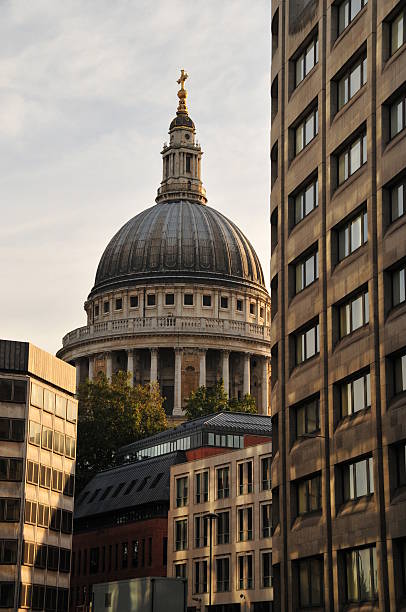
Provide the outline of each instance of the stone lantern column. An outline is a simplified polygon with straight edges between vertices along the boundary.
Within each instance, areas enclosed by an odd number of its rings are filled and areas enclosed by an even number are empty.
[[[173,415],[183,415],[182,404],[182,361],[183,351],[179,348],[175,348],[175,366],[174,389],[174,406]]]
[[[94,356],[92,355],[90,355],[88,359],[89,369],[88,377],[90,381],[93,381],[94,377]]]
[[[158,378],[158,349],[156,348],[151,348],[150,350],[151,356],[150,377],[150,382],[157,382]]]
[[[106,363],[106,376],[109,382],[111,382],[112,378],[112,352],[110,351],[105,353]]]
[[[199,376],[199,386],[206,386],[206,359],[207,349],[201,349],[200,352]]]
[[[229,395],[229,359],[230,351],[226,350],[222,350],[222,375],[224,386],[225,391],[227,395],[228,398]]]
[[[243,395],[250,394],[251,387],[250,374],[251,357],[250,353],[245,353],[243,359],[244,359],[243,380]]]
[[[134,382],[134,354],[133,349],[127,349],[127,372],[130,376],[129,377],[130,385],[133,386]]]
[[[81,361],[82,360],[78,359],[76,361],[75,359],[76,378],[76,391],[78,391],[80,383],[81,369]]]
[[[262,399],[262,404],[261,409],[263,415],[268,415],[268,370],[269,359],[264,356],[262,366],[262,379],[261,383]]]

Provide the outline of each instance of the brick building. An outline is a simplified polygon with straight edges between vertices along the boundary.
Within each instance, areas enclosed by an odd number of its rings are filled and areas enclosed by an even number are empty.
[[[74,397],[76,385],[74,368],[29,343],[0,340],[0,608],[11,611],[28,609],[33,610],[68,611],[71,553],[76,435],[77,403]]]
[[[405,267],[406,256],[405,173],[406,160],[405,119],[406,64],[405,1],[388,0],[272,0],[271,249],[271,349],[272,363],[271,396],[274,458],[272,475],[274,584],[277,610],[292,611],[310,607],[325,610],[402,610],[406,604],[406,485],[405,466],[406,432],[405,401],[406,382]]]

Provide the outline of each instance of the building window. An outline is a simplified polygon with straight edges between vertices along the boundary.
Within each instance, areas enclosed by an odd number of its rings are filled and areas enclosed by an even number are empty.
[[[99,569],[99,547],[95,547],[90,549],[89,562],[89,574],[94,574],[98,573]]]
[[[296,361],[296,365],[298,365],[318,354],[320,350],[319,341],[319,323],[317,323],[305,331],[297,333],[295,336]]]
[[[183,519],[175,521],[175,551],[183,550],[187,550],[187,519]]]
[[[295,268],[295,293],[298,293],[318,279],[319,275],[318,254],[318,250],[306,256],[296,263]]]
[[[15,564],[17,563],[17,547],[18,545],[17,540],[1,539],[0,542],[0,565]]]
[[[403,393],[406,389],[406,352],[405,354],[395,357],[394,362],[394,384],[395,394]]]
[[[390,109],[390,139],[392,139],[398,134],[405,128],[406,120],[406,94],[404,93],[401,97],[391,104]]]
[[[296,484],[297,506],[297,515],[299,516],[308,514],[313,512],[317,512],[321,510],[321,478],[320,473],[301,480]]]
[[[174,574],[176,578],[180,578],[185,579],[187,575],[186,569],[188,564],[184,563],[176,563],[174,566]]]
[[[121,297],[115,299],[115,310],[122,310],[123,305],[123,301]]]
[[[243,312],[243,300],[241,299],[237,299],[236,302],[236,310],[239,312]]]
[[[97,305],[99,304],[95,305],[94,310],[94,314],[95,318],[99,317],[99,305]]]
[[[370,377],[370,372],[367,373],[340,384],[340,414],[341,418],[351,415],[371,407]]]
[[[208,592],[208,565],[207,560],[200,560],[194,562],[194,577],[193,592],[196,594],[200,594]]]
[[[340,35],[348,26],[353,20],[356,16],[367,3],[367,0],[345,0],[339,5],[338,12],[338,34]]]
[[[0,582],[0,608],[14,608],[14,602],[15,582]]]
[[[202,305],[205,307],[211,307],[211,295],[209,294],[203,294],[202,299]]]
[[[369,323],[369,295],[367,290],[362,293],[354,297],[339,307],[340,333],[340,339],[348,335]]]
[[[230,591],[230,573],[229,560],[228,556],[223,558],[216,558],[216,592],[226,592]]]
[[[191,172],[191,157],[193,157],[189,154],[186,154],[185,160],[186,162],[186,172],[189,173]]]
[[[182,507],[188,505],[188,477],[181,477],[176,479],[176,507]]]
[[[298,224],[302,220],[314,210],[318,205],[318,177],[295,195],[294,198],[294,225]]]
[[[338,109],[341,109],[361,88],[366,83],[367,77],[367,60],[366,55],[364,55],[342,76],[338,82]]]
[[[346,603],[358,603],[375,600],[378,596],[376,549],[375,545],[362,548],[348,550],[344,553],[345,579],[345,595]]]
[[[21,482],[22,480],[23,466],[22,459],[18,458],[14,458],[0,457],[0,481],[10,481]]]
[[[208,501],[209,483],[209,474],[208,470],[203,472],[199,472],[195,474],[195,504],[203,503]]]
[[[319,57],[319,49],[318,36],[316,36],[309,44],[303,52],[295,61],[295,86],[296,88],[299,84],[309,73],[318,62]]]
[[[253,556],[250,554],[246,555],[242,555],[238,556],[238,588],[241,590],[247,590],[253,588]]]
[[[25,381],[2,378],[0,380],[0,401],[6,402],[25,403],[26,401],[26,385]],[[32,387],[36,387],[39,396],[38,399],[39,407],[42,407],[42,389],[36,385],[32,384]],[[32,389],[31,403],[35,406],[34,399],[34,389]]]
[[[308,558],[297,561],[297,575],[298,591],[299,605],[301,609],[304,608],[321,607],[323,604],[323,563],[322,559],[315,557]]]
[[[393,458],[394,470],[393,486],[392,487],[393,491],[395,492],[399,489],[406,487],[406,445],[403,441],[403,443],[396,445],[392,446],[391,453]]]
[[[403,179],[403,181],[391,188],[390,193],[391,220],[392,223],[397,219],[405,214],[406,208],[405,203],[406,197],[406,183]]]
[[[261,588],[268,588],[272,586],[272,552],[268,551],[261,553]]]
[[[174,293],[166,293],[165,296],[165,305],[168,306],[173,306],[175,303],[175,298]]]
[[[271,470],[272,456],[261,458],[261,490],[271,490]]]
[[[370,457],[347,464],[342,467],[343,487],[343,500],[346,501],[355,500],[374,493],[373,464],[373,459]]]
[[[229,511],[222,511],[217,513],[217,519],[216,523],[217,527],[217,545],[228,544],[230,541],[230,515]]]
[[[220,299],[220,307],[223,309],[228,309],[228,297],[226,296],[221,296]]]
[[[390,25],[390,35],[391,43],[390,41],[391,55],[393,55],[406,41],[406,9],[402,8],[401,12],[397,14],[393,20]]]
[[[220,499],[229,497],[229,467],[217,468],[217,498]]]
[[[0,440],[9,441],[20,442],[24,441],[25,425],[25,421],[21,419],[0,418]]]
[[[404,599],[406,595],[406,538],[394,540],[394,547],[396,551],[396,557],[394,557],[395,565],[395,572],[394,572],[397,577],[398,593],[400,599]]]
[[[156,305],[156,298],[155,294],[151,293],[147,294],[147,306],[152,307]]]
[[[238,541],[248,541],[253,539],[253,511],[252,507],[245,507],[243,508],[238,508],[237,511],[238,537]]]
[[[42,430],[42,435],[41,444],[42,448],[52,451],[53,445],[53,431],[47,427],[43,427]]]
[[[62,454],[64,454],[65,439],[64,434],[60,432],[55,430],[54,433],[54,440],[53,445],[54,445],[53,449],[55,453]]]
[[[195,532],[194,543],[195,548],[201,548],[207,546],[208,542],[208,520],[207,516],[203,515],[199,515],[194,517],[194,528]]]
[[[338,230],[338,259],[341,261],[366,243],[368,239],[368,224],[367,211],[364,210],[356,216],[352,218]]]
[[[110,304],[109,301],[105,301],[103,304],[103,311],[105,314],[109,313],[110,308]]]
[[[272,504],[267,503],[261,505],[261,530],[262,538],[266,538],[271,537],[272,521]]]
[[[193,306],[194,302],[193,295],[193,293],[185,293],[184,296],[184,305],[187,306]]]
[[[297,155],[315,138],[318,133],[318,108],[314,108],[295,128],[295,155]]]
[[[337,157],[338,169],[338,186],[343,183],[366,163],[367,159],[367,145],[366,132],[364,132],[349,144]]]
[[[131,295],[130,298],[130,308],[138,308],[139,304],[139,302],[138,295]]]
[[[318,397],[306,401],[293,408],[294,412],[295,436],[296,439],[314,434],[320,430],[320,402]]]
[[[256,306],[255,302],[251,302],[250,305],[250,315],[255,316],[256,312]]]
[[[20,518],[20,499],[6,498],[0,498],[0,522],[19,522]]]
[[[252,493],[253,487],[253,465],[252,461],[247,461],[238,464],[238,494],[241,495]]]

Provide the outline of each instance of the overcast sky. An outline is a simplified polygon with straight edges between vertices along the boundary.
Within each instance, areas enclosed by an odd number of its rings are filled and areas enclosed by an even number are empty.
[[[232,219],[250,239],[260,257],[268,285],[269,270],[269,1],[261,0],[64,0],[1,0],[0,5],[0,325],[0,337],[30,341],[53,353],[60,347],[63,334],[86,323],[83,304],[93,284],[98,262],[109,240],[128,219],[153,204],[161,178],[161,148],[176,110],[179,68],[187,69],[188,106],[203,150],[202,175],[210,205]]]

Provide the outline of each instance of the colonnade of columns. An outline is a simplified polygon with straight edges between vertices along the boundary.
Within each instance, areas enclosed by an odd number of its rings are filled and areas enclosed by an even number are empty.
[[[174,406],[173,415],[183,415],[182,402],[182,368],[183,348],[175,348],[174,387]],[[257,408],[264,414],[268,414],[268,358],[263,356],[256,356],[262,361],[261,376],[261,405]],[[251,358],[252,354],[248,352],[243,352],[243,382],[242,386],[244,395],[251,393]],[[219,351],[221,352],[221,372],[225,390],[228,396],[230,385],[230,351],[224,349]],[[150,382],[158,382],[158,362],[159,348],[150,348]],[[207,349],[199,349],[199,386],[206,386],[206,357]],[[134,349],[127,349],[127,371],[129,375],[130,384],[133,384],[134,378]],[[104,354],[106,367],[106,377],[111,381],[113,372],[113,359],[112,352],[109,351]],[[90,355],[89,360],[88,376],[91,381],[95,376],[94,357]],[[80,372],[81,360],[76,360],[76,382],[78,388],[80,381]]]

